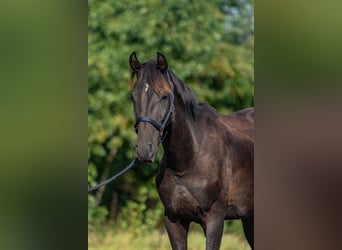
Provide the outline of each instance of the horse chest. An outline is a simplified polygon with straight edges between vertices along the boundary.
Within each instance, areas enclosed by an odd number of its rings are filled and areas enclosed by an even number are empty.
[[[168,211],[184,218],[195,220],[200,220],[206,211],[208,211],[217,195],[217,189],[216,193],[207,182],[206,180],[196,180],[190,179],[184,180],[174,176],[164,176],[163,180],[159,183],[158,189],[160,197],[164,205]]]
[[[171,192],[167,195],[165,195],[166,200],[168,201],[166,204],[170,211],[171,211],[176,214],[182,215],[191,216],[195,214],[199,211],[201,210],[201,206],[196,198],[189,190],[189,189],[184,186],[180,185],[177,185],[172,188]]]

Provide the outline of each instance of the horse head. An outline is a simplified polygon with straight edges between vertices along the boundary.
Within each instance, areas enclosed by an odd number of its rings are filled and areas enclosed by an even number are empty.
[[[135,52],[133,52],[129,58],[130,67],[132,72],[133,86],[131,92],[131,96],[134,106],[135,119],[136,119],[135,127],[137,134],[137,139],[136,150],[139,161],[146,162],[154,162],[157,152],[159,143],[165,138],[167,129],[169,124],[174,107],[173,85],[169,77],[168,66],[165,56],[158,52],[157,55],[157,60],[152,60],[142,63],[139,62]]]

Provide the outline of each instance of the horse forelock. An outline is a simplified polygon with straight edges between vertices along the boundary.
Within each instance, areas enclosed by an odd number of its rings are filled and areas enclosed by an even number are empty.
[[[142,65],[142,69],[137,72],[133,72],[132,77],[133,79],[136,74],[137,78],[132,88],[132,92],[134,90],[140,90],[142,91],[147,89],[150,88],[154,91],[159,95],[164,92],[171,93],[172,91],[170,84],[168,83],[163,75],[160,71],[161,70],[157,69],[156,61],[152,60],[141,64]]]

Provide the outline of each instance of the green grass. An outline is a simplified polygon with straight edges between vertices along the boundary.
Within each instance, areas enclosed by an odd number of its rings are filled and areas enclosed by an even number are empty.
[[[88,232],[88,250],[123,250],[121,249],[130,250],[164,250],[171,249],[168,237],[166,233],[155,230],[151,233],[148,233],[144,235],[138,236],[131,232],[119,232],[109,231],[101,235],[97,235],[94,233]],[[243,237],[232,234],[225,233],[223,236],[220,250],[248,250],[250,249],[246,241]],[[198,250],[205,249],[205,238],[202,232],[198,230],[190,230],[188,238],[188,250]]]

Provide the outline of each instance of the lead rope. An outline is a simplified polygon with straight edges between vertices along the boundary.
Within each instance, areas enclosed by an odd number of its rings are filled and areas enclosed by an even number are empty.
[[[88,189],[88,192],[90,192],[99,188],[102,186],[103,186],[109,183],[125,173],[135,165],[138,160],[137,159],[136,157],[130,164],[121,171],[112,177],[101,183],[95,186]]]

